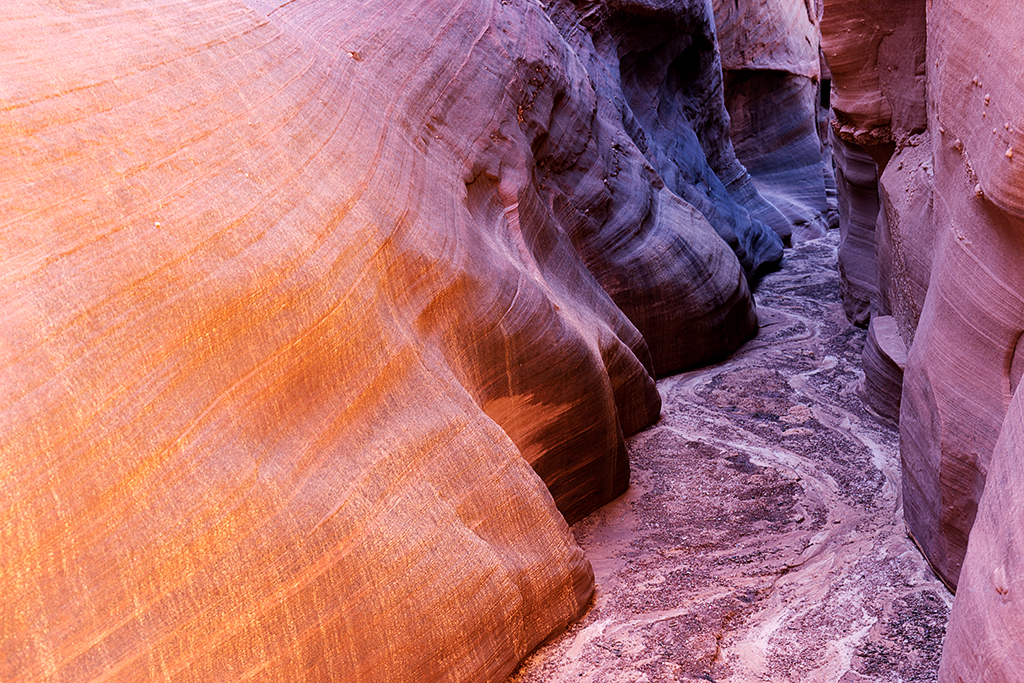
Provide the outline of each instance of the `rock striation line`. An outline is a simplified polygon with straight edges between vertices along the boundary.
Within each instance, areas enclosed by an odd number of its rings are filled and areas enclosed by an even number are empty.
[[[880,204],[874,237],[864,233],[855,245],[875,247],[877,271],[859,254],[840,255],[852,292],[866,293],[868,315],[891,316],[908,354],[900,395],[899,423],[905,509],[908,528],[941,578],[957,591],[942,667],[941,681],[1012,681],[1024,679],[1024,641],[1019,627],[1022,600],[1012,587],[1014,558],[1021,556],[1019,494],[1009,471],[1021,465],[1020,412],[1012,410],[1024,368],[1019,346],[1024,323],[1024,168],[1018,150],[1024,143],[1021,19],[1019,9],[1010,2],[962,3],[945,1],[896,3],[826,0],[822,42],[836,82],[833,131],[848,144],[857,144],[875,163]],[[864,371],[892,375],[891,369],[868,358]],[[877,282],[876,296],[863,283]],[[862,310],[865,296],[849,308]]]

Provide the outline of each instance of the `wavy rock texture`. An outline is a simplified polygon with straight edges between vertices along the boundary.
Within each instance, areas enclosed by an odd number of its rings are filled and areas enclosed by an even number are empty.
[[[945,640],[939,678],[942,682],[975,681],[1010,683],[1024,679],[1024,578],[1024,483],[1024,393],[1016,392],[993,455],[985,491],[971,535]]]
[[[935,99],[933,123],[935,259],[932,266],[931,281],[908,361],[901,426],[908,525],[942,576],[955,585],[999,430],[1016,383],[1015,356],[1024,321],[1024,211],[1001,187],[1024,183],[1022,160],[1006,156],[1006,150],[1018,142],[1024,119],[1006,102],[1001,109],[993,94],[985,104],[985,85],[1000,86],[1010,62],[987,61],[987,51],[1012,53],[1022,24],[1008,5],[967,17],[961,8],[935,3],[929,24],[930,91]],[[1012,79],[1018,90],[1004,90],[1001,97],[1024,103],[1024,79]],[[997,158],[991,153],[994,146],[1003,150]]]
[[[0,184],[1,371],[0,621],[4,635],[0,678],[46,680],[500,680],[540,641],[578,616],[592,593],[592,570],[565,525],[625,490],[629,473],[622,439],[658,418],[660,402],[651,374],[719,358],[756,330],[744,269],[706,217],[670,190],[634,141],[643,131],[625,99],[685,103],[689,71],[659,73],[653,82],[617,87],[629,70],[611,59],[630,37],[610,31],[630,16],[680,27],[711,22],[703,7],[624,5],[585,31],[586,12],[566,3],[548,8],[559,24],[576,22],[567,42],[539,6],[526,2],[187,1],[39,2],[3,6]],[[735,169],[720,110],[676,125],[720,136],[702,142],[719,168]],[[775,257],[775,235],[733,225],[735,245],[752,272]],[[714,46],[702,38],[681,51],[701,64],[715,64]]]
[[[726,86],[726,102],[731,118],[731,135],[738,158],[750,172],[754,187],[783,214],[788,224],[785,229],[799,239],[821,237],[834,217],[836,207],[830,207],[826,191],[826,177],[831,174],[831,164],[816,125],[820,95],[819,24],[821,7],[810,5],[803,0],[738,3],[728,0],[715,0],[714,7]]]
[[[875,230],[875,247],[878,294],[876,301],[879,314],[893,316],[904,344],[909,347],[913,341],[929,285],[934,248],[933,199],[933,163],[930,136],[923,134],[910,139],[910,144],[898,149],[878,181],[881,206]]]
[[[900,409],[902,386],[907,359],[907,350],[899,334],[895,319],[890,316],[873,316],[868,327],[862,360],[865,378],[863,386],[860,392],[866,403],[879,414],[893,422],[898,422]]]
[[[838,266],[844,309],[848,318],[857,325],[867,327],[877,295],[876,228],[879,210],[878,178],[876,161],[864,148],[843,139],[830,129],[830,137],[838,195],[840,240]]]
[[[832,100],[833,132],[840,142],[833,141],[840,198],[840,228],[844,236],[840,252],[840,269],[847,312],[856,323],[866,326],[873,306],[885,314],[891,311],[877,301],[878,290],[878,272],[888,273],[889,263],[875,263],[875,244],[886,235],[898,235],[914,226],[886,225],[878,236],[874,230],[879,219],[878,179],[886,169],[894,150],[918,144],[927,125],[925,59],[926,29],[924,0],[895,3],[827,0],[821,23],[823,52],[833,77]],[[861,168],[854,178],[838,178],[853,163]],[[930,254],[917,259],[931,260]],[[877,168],[869,169],[872,160]]]
[[[1013,563],[1021,553],[1018,485],[1010,472],[1019,468],[1020,413],[1007,411],[1024,371],[1020,342],[1024,317],[1024,162],[1016,152],[1024,143],[1022,55],[1024,25],[1017,8],[1005,0],[989,3],[957,3],[935,0],[927,12],[927,58],[911,79],[900,63],[882,59],[887,40],[896,40],[899,30],[887,37],[885,18],[898,11],[924,16],[924,3],[872,3],[861,10],[879,19],[857,18],[850,3],[833,3],[844,20],[829,25],[830,2],[822,25],[829,34],[823,39],[841,94],[836,104],[839,132],[869,144],[891,137],[898,150],[882,173],[881,191],[884,216],[879,222],[880,311],[891,312],[904,342],[911,343],[903,386],[900,419],[905,513],[908,527],[941,578],[958,589],[940,678],[944,681],[1019,681],[1024,674],[1018,655],[1024,639],[1020,629]],[[918,33],[892,43],[891,54],[920,51]],[[927,70],[927,103],[898,96],[909,93]],[[923,111],[928,111],[927,134],[916,135]],[[860,66],[873,59],[878,67],[863,73]],[[980,501],[985,511],[973,532]],[[859,40],[867,47],[858,51],[851,45]]]
[[[700,212],[733,249],[747,273],[754,276],[777,265],[782,257],[782,240],[772,230],[781,221],[765,224],[766,216],[782,218],[755,190],[744,167],[737,161],[729,135],[729,120],[724,101],[721,64],[715,37],[713,17],[703,3],[639,2],[587,3],[582,10],[568,2],[550,2],[548,12],[586,66],[589,76],[610,99],[598,98],[598,117],[611,128],[623,125],[637,148],[641,150],[667,187]]]
[[[931,560],[957,588],[939,681],[1016,681],[1024,677],[1019,560],[1024,550],[1019,473],[1023,443],[1019,388],[1024,365],[1020,344],[1024,323],[1024,204],[1021,200],[1024,183],[1024,160],[1012,152],[1024,144],[1024,78],[1021,71],[1024,23],[1013,3],[1001,1],[967,8],[948,2],[934,2],[929,15],[929,90],[933,95],[932,144],[935,162],[935,223],[940,232],[932,279],[908,367],[918,379],[905,382],[904,393],[914,394],[911,429],[906,431],[904,460],[919,474],[908,493],[922,499],[912,530],[932,542],[923,544]]]
[[[516,683],[607,683],[784,682],[899,683],[935,680],[951,598],[906,534],[900,511],[898,432],[871,415],[855,392],[865,331],[849,324],[842,310],[835,265],[838,236],[834,230],[824,238],[793,245],[780,271],[766,275],[756,292],[762,332],[722,363],[658,380],[664,415],[658,424],[628,440],[634,480],[628,493],[572,527],[594,565],[597,586],[594,605],[578,623],[530,656],[512,680]]]

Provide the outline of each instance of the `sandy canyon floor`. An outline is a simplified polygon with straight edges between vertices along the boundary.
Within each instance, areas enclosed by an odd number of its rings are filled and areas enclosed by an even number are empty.
[[[660,423],[631,439],[632,486],[626,495],[574,526],[574,533],[592,561],[597,578],[596,599],[582,620],[535,652],[512,678],[513,683],[701,681],[840,682],[934,681],[951,598],[906,535],[902,516],[897,429],[867,411],[856,392],[865,333],[845,321],[835,267],[838,235],[834,233],[788,250],[781,271],[766,276],[755,291],[762,330],[726,362],[658,381],[664,403]]]

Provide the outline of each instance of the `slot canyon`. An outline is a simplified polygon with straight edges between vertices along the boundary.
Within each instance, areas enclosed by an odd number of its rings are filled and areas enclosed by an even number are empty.
[[[23,0],[0,9],[0,681],[730,682],[1024,682],[1024,409],[1022,336],[1024,332],[1024,15],[1007,0]]]

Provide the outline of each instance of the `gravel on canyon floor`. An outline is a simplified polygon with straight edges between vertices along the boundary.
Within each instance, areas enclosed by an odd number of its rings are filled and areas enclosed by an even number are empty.
[[[596,574],[595,600],[581,621],[537,650],[510,679],[513,683],[703,681],[835,682],[839,683],[935,681],[951,597],[906,535],[902,514],[897,428],[868,411],[857,394],[865,333],[844,319],[835,265],[838,237],[835,232],[787,250],[782,269],[765,277],[755,290],[761,328],[758,335],[723,363],[658,381],[664,407],[660,423],[629,440],[633,484],[625,495],[572,527],[592,563]]]

